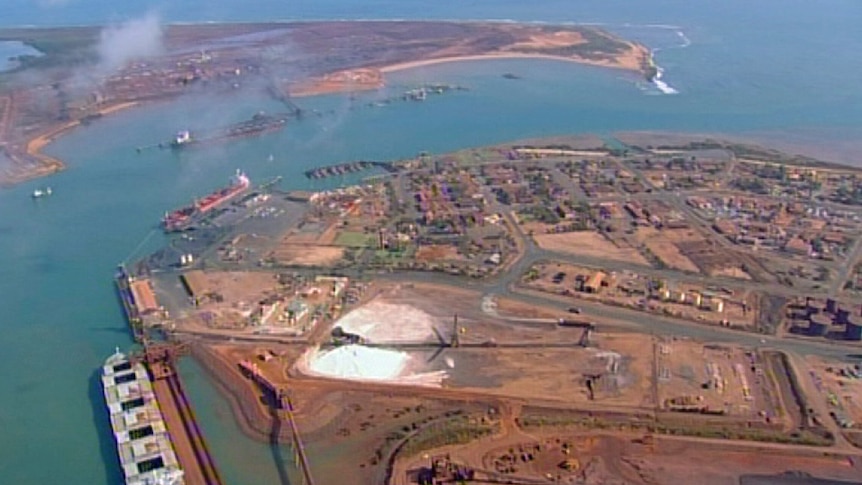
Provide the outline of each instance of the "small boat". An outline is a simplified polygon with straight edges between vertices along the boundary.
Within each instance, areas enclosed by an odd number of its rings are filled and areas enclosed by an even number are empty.
[[[31,196],[35,199],[44,197],[52,195],[52,188],[48,187],[44,189],[35,189],[32,194]]]
[[[177,148],[194,143],[196,141],[188,130],[184,130],[179,132],[178,132],[174,139],[170,144],[172,148]]]

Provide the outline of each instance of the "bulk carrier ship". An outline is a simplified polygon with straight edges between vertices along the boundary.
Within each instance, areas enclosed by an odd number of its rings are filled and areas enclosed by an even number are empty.
[[[161,224],[166,232],[175,232],[187,229],[204,215],[210,211],[239,195],[247,190],[250,186],[250,179],[242,172],[238,169],[229,186],[219,189],[203,198],[195,201],[191,204],[165,214]]]
[[[287,119],[287,115],[269,115],[262,113],[257,113],[249,120],[243,121],[230,126],[199,137],[193,136],[189,130],[180,131],[169,144],[170,147],[177,149],[204,142],[214,142],[234,138],[258,135],[279,130],[286,124]]]
[[[147,371],[143,364],[139,362],[134,363],[118,350],[104,362],[102,373],[102,386],[124,478],[124,483],[128,485],[185,485],[184,473],[180,466],[169,436]]]

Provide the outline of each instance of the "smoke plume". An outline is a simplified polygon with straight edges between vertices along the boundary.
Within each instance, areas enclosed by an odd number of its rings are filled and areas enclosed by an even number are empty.
[[[99,71],[104,73],[113,71],[124,66],[129,62],[159,55],[164,51],[163,36],[158,15],[152,12],[141,18],[130,20],[121,24],[107,27],[102,30],[97,50],[99,57]]]

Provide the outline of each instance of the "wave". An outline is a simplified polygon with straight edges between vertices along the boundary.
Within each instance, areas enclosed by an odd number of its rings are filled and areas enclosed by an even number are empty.
[[[690,46],[692,43],[691,41],[685,34],[682,30],[677,30],[676,32],[677,36],[681,39],[682,43],[683,44],[678,47],[683,48]]]
[[[664,70],[656,65],[656,73],[652,80],[652,84],[663,93],[670,95],[679,93],[679,91],[672,87],[660,78],[663,76]]]
[[[672,30],[677,30],[681,29],[681,27],[676,25],[664,24],[644,24],[641,26],[646,27],[663,29]]]

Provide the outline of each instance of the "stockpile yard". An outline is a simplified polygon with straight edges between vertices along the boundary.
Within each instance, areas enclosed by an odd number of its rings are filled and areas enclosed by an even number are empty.
[[[442,322],[438,322],[433,316],[418,308],[407,304],[391,303],[377,300],[350,312],[336,322],[335,328],[340,328],[347,333],[360,336],[364,342],[375,344],[394,343],[428,343],[437,342],[436,333]]]
[[[782,414],[776,403],[778,402],[768,374],[771,370],[767,368],[763,358],[758,352],[716,345],[703,345],[699,343],[680,339],[667,339],[657,344],[657,352],[658,392],[662,408],[669,411],[725,415],[760,421],[769,422]]]
[[[446,371],[423,371],[423,358],[410,353],[396,350],[368,347],[358,344],[353,344],[328,350],[314,349],[305,354],[298,364],[301,370],[307,374],[340,379],[360,381],[374,381],[400,384],[441,387],[446,376]]]
[[[430,370],[423,352],[411,352],[354,343],[333,348],[314,348],[305,353],[297,365],[301,372],[312,375],[359,381],[379,381],[391,383],[440,387],[447,376],[446,370]],[[335,333],[353,337],[356,341],[374,345],[390,344],[396,347],[400,345],[433,345],[438,342],[437,320],[429,314],[413,306],[375,300],[350,312],[334,324]]]

